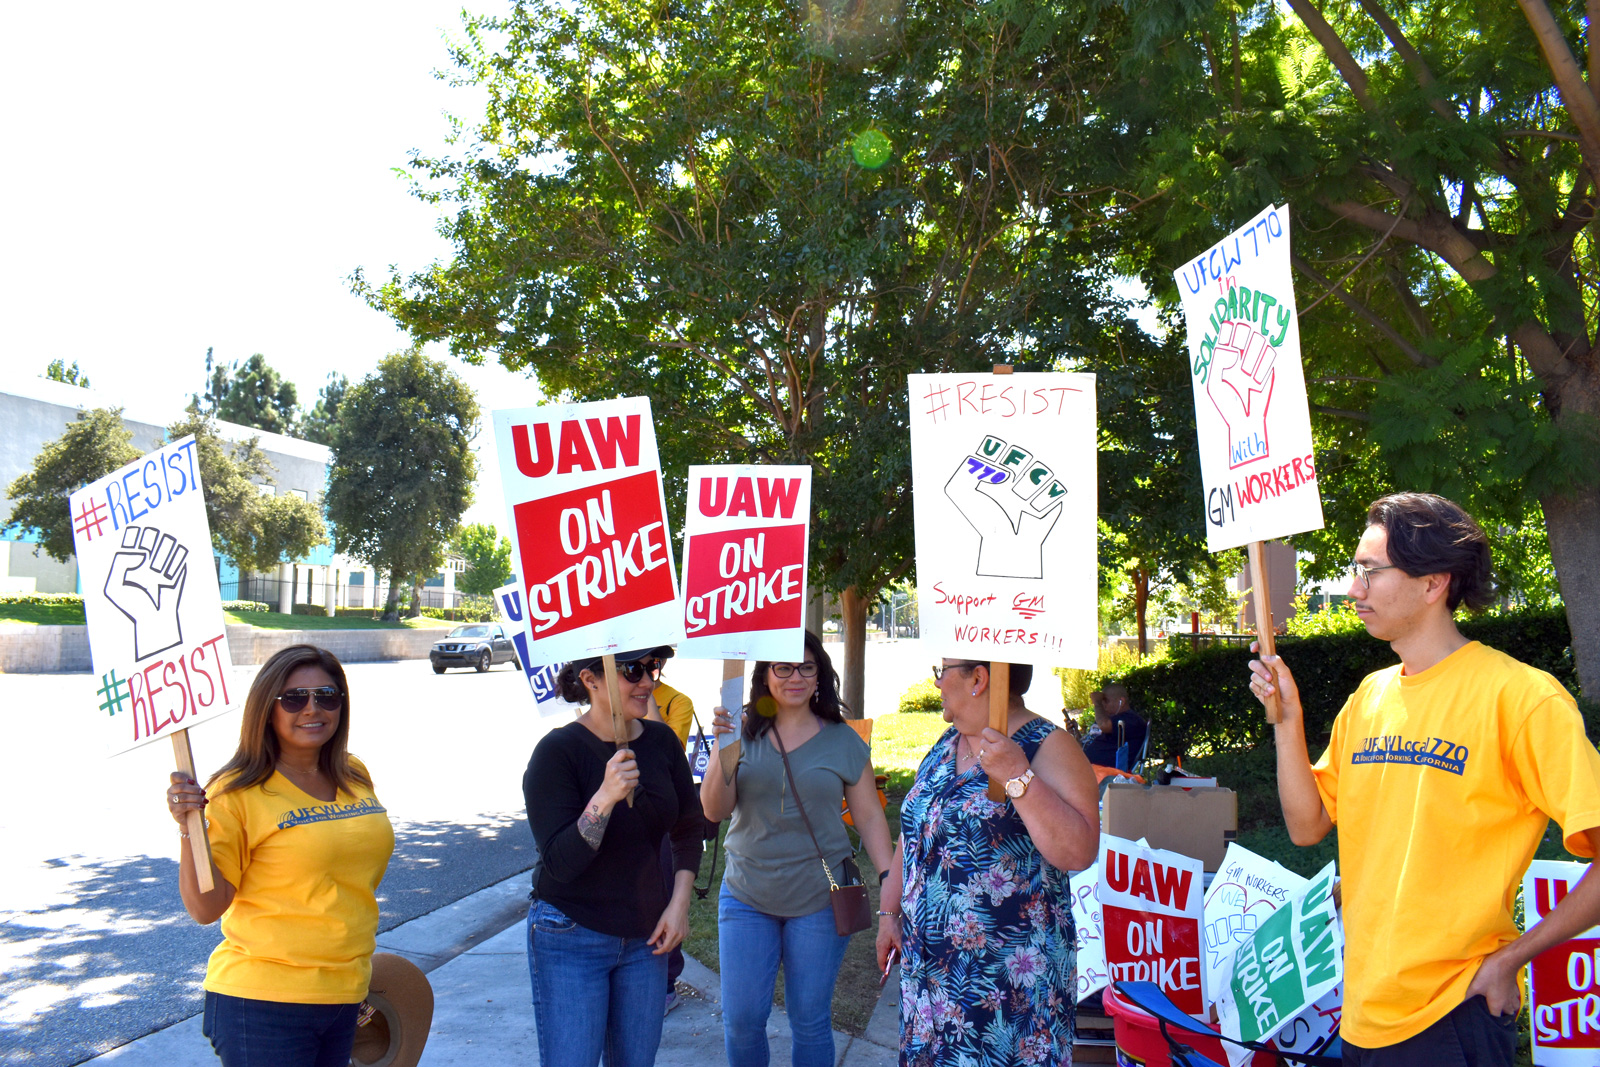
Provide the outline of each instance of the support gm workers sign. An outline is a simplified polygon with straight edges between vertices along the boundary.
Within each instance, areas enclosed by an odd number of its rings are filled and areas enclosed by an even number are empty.
[[[518,574],[522,576],[532,662],[543,664],[678,641],[682,628],[655,434],[648,398],[626,398],[611,401],[495,411],[493,418]]]
[[[1529,1014],[1532,1025],[1532,1062],[1541,1067],[1589,1067],[1600,1062],[1600,927],[1593,927],[1537,956],[1529,966]],[[1530,929],[1545,918],[1589,870],[1589,864],[1557,861],[1533,860],[1523,880],[1524,925]]]
[[[802,660],[811,474],[810,466],[731,465],[689,467],[685,531],[684,588],[684,639],[678,655],[694,658],[796,661]]]
[[[908,376],[916,557],[922,638],[934,656],[1094,669],[1098,662],[1097,471],[1095,379],[1091,373],[1020,373],[1012,374],[914,374]]]
[[[191,435],[165,446],[72,494],[69,503],[96,684],[94,721],[100,725],[108,754],[124,752],[222,714],[242,701],[243,693],[231,690],[227,671],[231,664],[194,439]]]
[[[1271,207],[1174,273],[1186,320],[1203,485],[1208,550],[1214,552],[1323,527],[1323,521],[1302,363],[1290,255],[1289,213],[1286,207]]]
[[[1156,849],[1104,834],[1101,839],[1100,876],[1097,885],[1104,935],[1104,950],[1111,981],[1145,981],[1155,983],[1180,1009],[1192,1015],[1204,1015],[1206,1003],[1202,954],[1203,862],[1171,851]]]

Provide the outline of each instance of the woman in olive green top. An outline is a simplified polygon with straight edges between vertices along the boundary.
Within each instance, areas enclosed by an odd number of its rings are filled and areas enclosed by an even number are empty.
[[[836,1059],[831,1024],[832,992],[848,939],[835,933],[827,875],[816,854],[819,846],[836,878],[852,846],[840,817],[841,801],[847,799],[865,848],[879,872],[888,870],[892,855],[888,826],[877,796],[869,748],[844,720],[836,673],[819,639],[807,632],[803,663],[757,663],[744,719],[740,758],[733,778],[725,781],[714,753],[700,795],[708,819],[733,818],[726,840],[728,861],[719,904],[719,936],[726,1053],[731,1067],[766,1067],[769,1061],[766,1028],[779,965],[783,967],[795,1067],[832,1067]],[[818,842],[814,845],[789,784],[778,745],[787,752],[792,774]],[[719,706],[714,720],[719,738],[731,731],[731,717]]]

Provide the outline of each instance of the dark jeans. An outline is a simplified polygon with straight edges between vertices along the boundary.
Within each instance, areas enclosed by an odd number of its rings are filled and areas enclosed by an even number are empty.
[[[1422,1032],[1395,1045],[1374,1049],[1359,1048],[1345,1041],[1343,1045],[1343,1063],[1348,1067],[1504,1067],[1513,1065],[1517,1041],[1517,1015],[1494,1016],[1490,1014],[1486,1001],[1482,996],[1475,996],[1461,1004],[1441,1020]]]
[[[204,1003],[203,1030],[224,1067],[349,1067],[360,1004],[299,1004],[241,998],[206,991]]]

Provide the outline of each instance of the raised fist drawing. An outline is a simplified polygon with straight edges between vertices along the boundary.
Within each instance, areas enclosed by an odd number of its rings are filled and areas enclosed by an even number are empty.
[[[174,537],[154,527],[129,526],[124,530],[121,548],[114,557],[104,590],[108,600],[133,623],[135,634],[135,660],[141,660],[182,642],[179,606],[186,582],[188,549],[178,544]]]
[[[1267,456],[1269,451],[1266,418],[1275,380],[1275,363],[1277,352],[1249,323],[1229,321],[1221,324],[1212,371],[1204,384],[1208,395],[1229,428],[1229,468],[1235,468]]]
[[[962,460],[944,488],[945,494],[981,537],[976,575],[1038,579],[1043,576],[1042,545],[1063,513],[1062,490],[1052,493],[1059,483],[1036,490],[1028,484],[1029,477],[972,455]]]
[[[1257,917],[1247,913],[1234,913],[1208,924],[1206,928],[1206,944],[1211,970],[1219,967],[1223,959],[1232,953],[1237,945],[1249,939],[1255,932],[1259,924]]]

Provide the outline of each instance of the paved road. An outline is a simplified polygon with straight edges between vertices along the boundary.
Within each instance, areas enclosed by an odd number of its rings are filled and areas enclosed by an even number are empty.
[[[0,708],[6,733],[0,755],[0,1063],[67,1067],[198,1012],[205,961],[219,938],[215,927],[197,927],[183,911],[176,887],[177,829],[163,809],[164,788],[172,763],[170,745],[157,744],[108,760],[82,751],[95,706],[89,674],[0,676]],[[397,831],[397,850],[379,893],[383,931],[530,868],[535,858],[519,785],[536,740],[566,716],[536,717],[525,681],[506,665],[483,675],[453,671],[436,678],[424,661],[349,666],[353,702],[351,749],[367,763]],[[926,670],[915,641],[868,649],[868,715],[891,711],[900,692]],[[190,734],[202,778],[232,754],[239,720],[232,715],[197,726]],[[707,707],[720,679],[720,663],[679,660],[669,665],[669,678]],[[237,684],[247,687],[255,668],[235,668]]]

